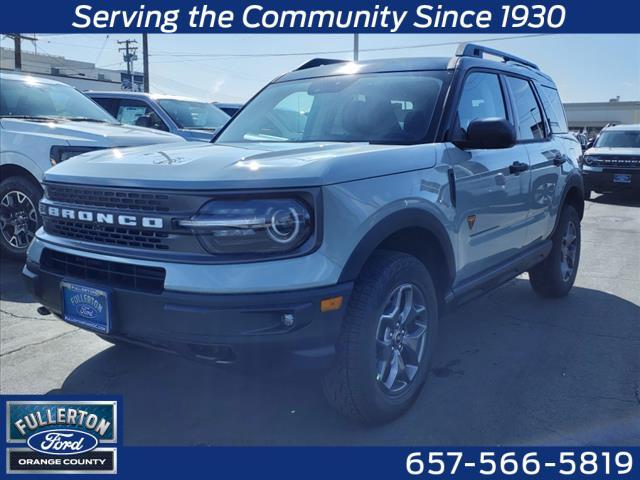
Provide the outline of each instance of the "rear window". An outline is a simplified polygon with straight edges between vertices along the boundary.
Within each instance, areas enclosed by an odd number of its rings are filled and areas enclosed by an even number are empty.
[[[564,110],[558,91],[552,88],[543,86],[539,89],[541,94],[543,105],[549,121],[552,133],[568,133],[568,127]]]
[[[515,102],[515,110],[517,122],[518,139],[527,141],[543,139],[545,135],[544,124],[540,110],[529,81],[519,78],[508,76],[506,81],[509,83]]]

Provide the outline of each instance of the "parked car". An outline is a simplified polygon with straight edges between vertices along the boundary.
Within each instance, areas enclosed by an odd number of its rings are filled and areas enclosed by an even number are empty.
[[[189,141],[210,141],[215,131],[224,125],[230,119],[229,115],[210,103],[184,97],[150,94],[135,92],[106,92],[90,91],[86,94],[99,104],[119,121],[126,124],[135,125],[170,132],[180,136]]]
[[[640,124],[633,125],[621,125],[606,127],[601,131],[591,147],[584,153],[583,170],[585,189],[585,198],[589,199],[592,192],[602,193],[626,190],[640,192]]]
[[[214,105],[226,113],[231,117],[233,116],[242,108],[243,104],[239,103],[225,103],[213,102]]]
[[[16,258],[22,258],[40,223],[40,217],[36,208],[42,194],[40,183],[45,171],[52,166],[80,154],[95,150],[154,144],[184,142],[181,138],[169,133],[152,131],[148,129],[121,125],[99,106],[69,85],[56,81],[24,75],[2,73],[0,78],[0,247],[3,253]]]
[[[67,161],[46,173],[47,196],[40,205],[45,224],[30,249],[25,274],[38,301],[66,321],[95,332],[114,343],[129,342],[219,364],[267,365],[274,371],[284,362],[299,367],[321,364],[328,369],[324,381],[325,397],[344,415],[365,422],[386,421],[409,409],[427,377],[442,311],[489,291],[525,271],[535,292],[546,297],[563,297],[572,289],[580,259],[580,224],[584,208],[579,142],[569,132],[555,82],[531,62],[479,45],[462,45],[454,58],[391,59],[356,63],[322,59],[313,60],[267,85],[218,133],[211,145],[179,145],[159,151],[151,146],[127,151],[115,162],[113,152],[96,152],[82,161]],[[299,112],[285,125],[275,111]],[[112,230],[126,230],[122,238],[112,239]],[[502,62],[483,58],[486,53]]]

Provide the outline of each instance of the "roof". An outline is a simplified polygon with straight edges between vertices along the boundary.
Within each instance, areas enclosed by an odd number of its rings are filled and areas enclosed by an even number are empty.
[[[607,131],[611,130],[630,131],[640,131],[640,124],[620,124],[622,125],[609,126],[611,127],[606,127],[602,130],[607,130]]]
[[[291,80],[358,73],[375,73],[409,71],[440,70],[446,70],[449,63],[450,59],[445,57],[422,58],[416,57],[414,58],[375,59],[356,62],[344,61],[326,64],[301,70],[295,70],[285,74],[277,79],[277,81],[287,81]]]
[[[160,94],[154,94],[142,92],[118,91],[96,91],[90,90],[85,92],[86,95],[91,96],[122,98],[130,97],[139,98],[144,97],[156,100],[166,99],[187,101],[205,103],[209,103],[195,98],[180,96],[176,96]]]
[[[48,78],[40,77],[36,75],[24,74],[8,73],[0,72],[0,79],[12,80],[17,81],[28,81],[29,83],[33,83],[55,85],[62,85],[71,87],[66,83],[49,79]]]
[[[474,67],[484,67],[527,76],[548,85],[555,86],[550,77],[539,70],[535,64],[510,54],[479,45],[467,44],[461,44],[454,57],[414,57],[386,59],[376,59],[353,62],[346,60],[322,59],[312,59],[302,65],[297,69],[278,78],[273,82],[280,82],[301,79],[340,75],[373,73],[464,69]],[[493,57],[502,58],[502,62],[482,57],[484,52]]]

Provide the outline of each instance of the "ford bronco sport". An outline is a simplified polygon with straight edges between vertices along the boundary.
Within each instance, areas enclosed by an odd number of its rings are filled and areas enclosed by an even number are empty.
[[[220,364],[287,361],[290,366],[327,365],[324,387],[327,399],[343,414],[364,422],[382,422],[398,416],[410,406],[427,377],[442,311],[487,291],[526,271],[537,294],[553,297],[566,296],[574,283],[579,263],[584,194],[578,159],[582,148],[569,132],[555,83],[529,61],[476,45],[461,45],[455,57],[348,62],[315,58],[266,86],[208,143],[94,152],[62,163],[45,173],[45,196],[39,206],[44,222],[28,252],[24,273],[38,301],[66,321],[94,331],[111,342],[130,342]]]

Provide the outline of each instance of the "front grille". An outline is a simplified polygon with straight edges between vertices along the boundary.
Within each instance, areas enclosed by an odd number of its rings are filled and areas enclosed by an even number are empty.
[[[44,226],[46,231],[54,235],[90,242],[95,242],[112,245],[155,250],[168,250],[169,246],[166,242],[169,237],[169,233],[135,229],[82,222],[49,217],[44,220]]]
[[[47,198],[53,201],[77,205],[123,209],[150,212],[168,212],[170,208],[169,196],[165,194],[148,192],[139,192],[127,190],[63,185],[47,184]]]
[[[589,165],[594,166],[598,166],[606,168],[608,167],[613,168],[636,168],[640,167],[640,156],[596,156],[591,158]]]
[[[110,287],[152,293],[161,293],[164,288],[165,270],[157,267],[151,267],[100,260],[47,249],[43,249],[40,263],[43,271],[69,278],[88,281],[106,285]]]

